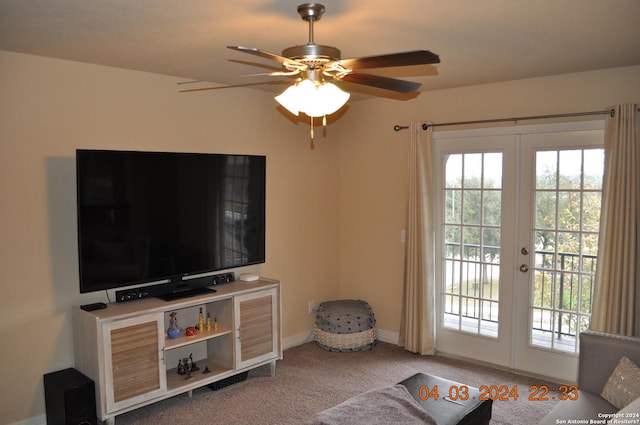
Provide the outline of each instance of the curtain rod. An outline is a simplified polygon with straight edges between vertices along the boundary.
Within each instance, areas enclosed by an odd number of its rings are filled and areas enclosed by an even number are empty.
[[[430,127],[448,126],[472,124],[494,123],[501,122],[518,121],[555,118],[571,117],[595,115],[605,115],[607,114],[613,117],[615,113],[614,108],[601,111],[596,111],[560,114],[542,115],[505,118],[479,120],[437,123],[428,124],[426,123],[422,124],[422,129],[426,130]],[[409,126],[394,125],[394,130],[398,131],[409,128]]]

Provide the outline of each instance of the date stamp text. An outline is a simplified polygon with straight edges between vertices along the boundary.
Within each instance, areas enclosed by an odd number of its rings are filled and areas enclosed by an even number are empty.
[[[494,401],[507,401],[511,400],[515,401],[522,397],[526,397],[527,400],[532,401],[567,400],[577,400],[579,395],[577,386],[571,385],[558,385],[558,387],[550,387],[546,385],[530,385],[527,391],[522,395],[518,385],[482,385],[478,388],[479,394],[471,396],[468,385],[451,385],[448,389],[443,395],[437,385],[431,387],[423,385],[419,388],[419,399],[424,400],[432,399],[437,401],[441,396],[448,400],[453,401],[480,400],[479,401],[491,400]]]

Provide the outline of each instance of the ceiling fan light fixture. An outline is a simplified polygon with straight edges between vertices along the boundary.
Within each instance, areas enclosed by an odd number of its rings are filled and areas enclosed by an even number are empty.
[[[330,82],[325,82],[317,88],[317,100],[316,105],[322,114],[314,116],[326,116],[334,113],[344,106],[350,97],[350,93],[344,91],[334,84]]]
[[[300,105],[298,91],[299,89],[297,84],[295,84],[290,86],[283,92],[279,95],[275,97],[275,100],[282,106],[290,112],[296,116],[298,116],[300,111]]]
[[[305,79],[289,87],[274,99],[290,112],[297,116],[302,112],[311,117],[320,117],[332,114],[341,108],[347,102],[350,97],[349,93],[342,90],[334,84],[329,82],[322,82],[318,84],[309,79]]]

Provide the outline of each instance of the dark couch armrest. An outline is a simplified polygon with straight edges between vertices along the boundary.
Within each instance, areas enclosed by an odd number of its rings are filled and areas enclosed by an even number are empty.
[[[635,363],[640,365],[640,338],[634,338],[609,334],[588,330],[580,334],[580,350],[579,359],[578,386],[582,391],[586,391],[594,394],[600,394],[608,379],[622,357],[625,356]]]

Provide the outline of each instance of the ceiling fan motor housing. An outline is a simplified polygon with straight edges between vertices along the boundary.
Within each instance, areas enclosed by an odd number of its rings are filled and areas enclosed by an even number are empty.
[[[297,10],[303,20],[308,21],[315,20],[319,20],[325,12],[325,8],[324,5],[317,3],[303,3],[298,6]]]
[[[339,60],[341,59],[341,54],[340,50],[334,47],[321,45],[311,43],[304,45],[300,45],[287,48],[282,51],[282,56],[295,60],[306,63],[307,61],[312,62],[319,61],[322,63]]]
[[[325,12],[325,8],[322,4],[316,3],[305,3],[299,5],[297,9],[299,14],[303,20],[309,22],[309,42],[305,45],[300,45],[287,48],[282,51],[282,56],[294,60],[304,63],[311,68],[321,67],[328,62],[340,60],[341,56],[340,50],[334,47],[315,44],[313,37],[313,22],[319,20]]]

